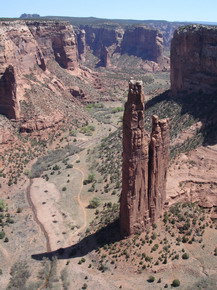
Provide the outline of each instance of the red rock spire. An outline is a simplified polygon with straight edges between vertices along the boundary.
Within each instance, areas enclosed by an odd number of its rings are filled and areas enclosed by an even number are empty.
[[[166,176],[169,158],[169,132],[168,119],[159,120],[158,116],[153,116],[153,127],[150,141],[147,133],[144,129],[144,95],[141,81],[129,80],[129,88],[128,99],[125,105],[123,121],[123,155],[122,178],[122,188],[120,210],[120,227],[122,236],[129,235],[146,230],[148,224],[155,222],[162,212],[166,196]]]
[[[124,235],[130,235],[134,233],[145,229],[148,217],[148,136],[144,129],[144,96],[141,82],[130,80],[129,83],[129,88],[128,99],[125,105],[125,108],[123,122],[123,156],[122,179],[122,188],[120,214],[120,223],[121,233]]]

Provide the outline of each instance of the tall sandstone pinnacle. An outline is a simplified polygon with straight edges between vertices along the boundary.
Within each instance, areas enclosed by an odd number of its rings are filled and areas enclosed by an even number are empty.
[[[149,217],[148,206],[148,135],[144,129],[144,96],[142,88],[142,82],[139,82],[131,80],[129,83],[129,90],[128,99],[125,105],[124,117],[123,118],[123,156],[122,179],[122,188],[120,214],[120,221],[121,233],[124,235],[129,235],[135,232],[144,230]]]
[[[152,129],[151,138],[149,146],[149,208],[151,223],[154,223],[159,217],[162,212],[166,198],[166,185],[167,171],[169,160],[169,145],[170,141],[169,132],[169,119],[164,119],[160,120],[155,114],[152,118]]]
[[[147,132],[144,130],[144,95],[141,81],[130,80],[129,87],[128,99],[125,106],[123,121],[123,156],[122,179],[122,188],[120,210],[120,229],[123,236],[134,234],[145,230],[149,224],[155,222],[161,213],[163,208],[166,197],[166,176],[169,158],[169,130],[168,119],[159,120],[158,116],[153,116],[153,125],[151,137],[151,142]]]

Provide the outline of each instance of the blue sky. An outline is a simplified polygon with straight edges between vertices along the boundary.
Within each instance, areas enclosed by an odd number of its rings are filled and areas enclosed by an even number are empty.
[[[173,21],[204,21],[217,22],[217,0],[136,0],[77,0],[79,1],[71,0],[0,0],[0,17],[18,17],[23,13],[37,13],[43,16],[49,15],[86,17],[91,16],[103,18],[136,19],[155,19]]]

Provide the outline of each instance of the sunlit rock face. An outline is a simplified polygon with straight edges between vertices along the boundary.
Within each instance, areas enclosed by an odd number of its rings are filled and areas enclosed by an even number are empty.
[[[120,229],[123,236],[134,234],[145,230],[149,224],[155,222],[161,213],[163,208],[166,197],[166,176],[169,158],[169,132],[168,119],[163,120],[159,120],[157,116],[153,116],[153,127],[151,137],[151,142],[147,132],[144,130],[144,95],[141,81],[130,80],[129,87],[128,99],[125,106],[123,121],[123,155],[122,178],[122,188],[120,208]]]

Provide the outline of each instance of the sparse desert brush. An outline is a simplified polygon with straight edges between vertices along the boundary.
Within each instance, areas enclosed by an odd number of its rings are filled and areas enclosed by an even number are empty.
[[[100,204],[100,199],[98,197],[94,197],[89,203],[88,207],[93,209],[97,208]]]

